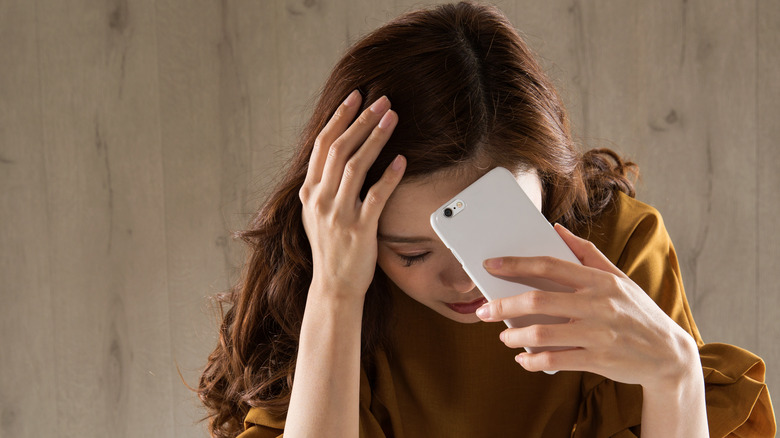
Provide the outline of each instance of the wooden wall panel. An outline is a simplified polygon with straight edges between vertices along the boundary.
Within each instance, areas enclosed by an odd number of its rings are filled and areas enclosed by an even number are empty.
[[[40,75],[35,4],[31,2],[0,3],[0,127],[0,276],[2,280],[0,314],[0,371],[0,436],[55,436],[57,423],[36,421],[42,412],[56,412],[57,380],[55,376],[56,364],[51,353],[55,349],[52,296],[58,289],[51,284],[48,223],[47,185],[41,117]]]
[[[160,162],[156,89],[147,85],[156,83],[156,58],[151,2],[113,2],[96,7],[88,2],[41,2],[37,3],[42,105],[41,115],[47,177],[54,350],[58,436],[83,436],[86,430],[97,435],[172,433],[165,426],[171,401],[168,373],[170,354],[168,299],[165,288],[163,216],[161,191],[163,177]]]
[[[756,221],[756,179],[744,177],[753,174],[756,168],[756,82],[755,55],[757,48],[755,38],[756,23],[755,6],[748,3],[723,3],[716,6],[706,2],[692,3],[689,17],[691,30],[688,48],[694,72],[687,95],[691,105],[688,120],[697,132],[696,138],[687,145],[687,150],[698,150],[698,156],[692,159],[707,164],[706,173],[691,174],[677,186],[666,186],[664,192],[669,194],[669,203],[685,206],[699,206],[704,216],[698,221],[681,221],[674,237],[687,234],[691,231],[700,232],[698,239],[680,258],[694,284],[696,315],[700,321],[698,326],[710,342],[718,341],[736,344],[752,350],[757,346],[756,316],[757,292],[756,287],[757,261],[756,256],[757,234],[753,225]],[[671,197],[695,177],[699,181],[706,181],[706,191],[681,202]],[[659,175],[658,182],[670,173],[686,174],[686,161],[678,161],[676,166]]]
[[[245,166],[249,161],[247,145],[245,104],[241,102],[242,86],[235,62],[231,11],[227,4],[208,1],[188,2],[186,8],[178,1],[156,1],[156,18],[160,135],[164,180],[162,190],[165,206],[164,220],[171,348],[171,355],[189,385],[195,386],[207,356],[216,344],[215,324],[207,297],[226,289],[226,226],[222,216],[222,206],[234,201],[233,184],[244,184]],[[203,414],[193,393],[172,373],[170,383],[173,391],[172,424],[177,436],[184,436],[204,428],[197,422]]]
[[[281,31],[277,36],[277,64],[279,79],[280,106],[276,110],[281,114],[283,138],[295,141],[304,124],[312,112],[315,101],[315,92],[319,90],[330,72],[337,58],[343,51],[345,47],[347,15],[345,5],[338,2],[328,2],[313,0],[286,0],[278,4],[276,12],[277,29]]]
[[[755,137],[756,122],[755,101],[755,9],[752,3],[698,2],[606,3],[583,2],[578,6],[586,42],[580,45],[584,76],[573,81],[580,87],[581,120],[575,122],[585,145],[592,147],[606,145],[624,152],[639,163],[644,176],[639,191],[640,197],[661,209],[678,250],[689,297],[706,340],[735,343],[746,348],[755,348],[758,342],[755,323],[757,262],[755,255],[757,236],[754,227],[739,227],[739,223],[754,224],[756,219],[756,179],[743,177],[756,168]]]
[[[756,218],[758,271],[757,280],[758,299],[755,316],[758,328],[758,345],[755,351],[766,360],[768,371],[768,382],[775,397],[775,407],[780,396],[780,321],[780,123],[780,84],[777,80],[780,65],[780,2],[757,2],[758,34],[756,99],[757,125],[757,168],[756,175],[757,195]],[[753,177],[752,172],[746,172],[745,178]]]
[[[287,138],[283,139],[282,118],[278,110],[281,103],[281,94],[279,86],[282,79],[278,59],[278,38],[283,37],[279,34],[276,16],[279,5],[275,2],[257,2],[257,6],[249,10],[244,2],[239,2],[241,7],[235,6],[235,13],[238,25],[237,53],[241,56],[241,70],[247,91],[250,158],[251,169],[249,176],[251,183],[242,189],[246,190],[239,217],[235,217],[230,229],[241,229],[247,225],[247,221],[276,181],[291,148]],[[240,265],[244,260],[237,259],[235,264]]]
[[[3,350],[0,378],[0,436],[206,436],[200,404],[177,375],[177,365],[193,387],[216,340],[216,321],[207,297],[229,288],[243,262],[244,246],[228,237],[230,231],[241,229],[277,179],[333,65],[352,42],[398,14],[430,3],[415,0],[373,1],[278,0],[255,2],[234,1],[115,0],[106,2],[0,1],[0,275],[3,279],[0,340]],[[638,161],[643,172],[638,196],[661,210],[679,254],[689,299],[705,340],[735,343],[754,351],[767,360],[770,386],[780,381],[780,313],[778,247],[780,136],[780,90],[774,79],[780,69],[780,8],[776,2],[664,1],[501,0],[496,2],[525,36],[556,83],[570,111],[575,132],[586,147],[609,146]],[[38,421],[41,411],[49,414],[48,421]]]
[[[2,269],[13,280],[3,285],[15,287],[2,297],[26,297],[23,307],[4,307],[4,357],[20,362],[3,384],[4,407],[2,432],[11,436],[45,435],[72,436],[136,433],[166,433],[164,418],[171,401],[167,383],[161,386],[154,373],[162,374],[170,362],[167,305],[162,266],[161,197],[161,169],[156,165],[157,131],[156,97],[146,84],[155,80],[154,33],[149,31],[150,7],[139,2],[131,7],[122,2],[95,7],[86,4],[49,2],[19,2],[4,8],[4,53],[12,56],[2,70],[17,73],[3,78],[3,114],[20,115],[35,108],[25,121],[4,117],[4,126],[12,126],[3,142],[3,153],[8,153],[9,176],[23,170],[13,183],[3,187],[4,199],[16,203],[4,209],[3,236],[9,236],[10,247],[3,245],[3,256],[20,255]],[[6,350],[5,335],[18,348]],[[21,57],[20,48],[33,58]],[[23,247],[16,239],[26,237]]]

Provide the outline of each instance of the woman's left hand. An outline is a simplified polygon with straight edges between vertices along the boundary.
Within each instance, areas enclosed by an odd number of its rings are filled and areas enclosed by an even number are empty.
[[[569,323],[540,325],[508,329],[501,333],[501,340],[511,348],[557,346],[572,346],[569,350],[519,354],[516,359],[526,370],[533,371],[572,370],[593,372],[619,382],[637,384],[644,387],[663,388],[684,380],[694,367],[700,367],[697,347],[693,338],[667,315],[641,288],[615,266],[590,242],[574,235],[562,226],[556,224],[555,229],[583,265],[577,264],[550,257],[505,257],[487,260],[484,267],[494,276],[544,278],[574,289],[573,293],[542,291],[533,291],[487,303],[477,313],[483,321],[498,321],[531,314],[542,314],[570,318]]]

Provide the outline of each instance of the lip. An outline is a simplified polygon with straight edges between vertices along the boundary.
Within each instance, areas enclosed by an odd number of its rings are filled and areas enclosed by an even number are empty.
[[[449,308],[458,313],[464,314],[468,314],[475,313],[476,310],[484,304],[488,302],[483,296],[471,302],[463,303],[445,303]]]

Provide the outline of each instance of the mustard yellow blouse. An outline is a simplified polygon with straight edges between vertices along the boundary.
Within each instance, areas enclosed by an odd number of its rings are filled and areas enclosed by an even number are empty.
[[[555,375],[527,372],[514,361],[516,350],[508,349],[497,337],[506,326],[502,323],[461,324],[451,321],[396,290],[393,294],[394,303],[393,348],[377,354],[372,363],[361,368],[360,411],[360,437],[411,437],[638,437],[641,418],[642,392],[640,386],[617,383],[598,375],[580,372],[560,372]],[[765,365],[761,358],[739,347],[719,343],[704,344],[696,327],[685,295],[675,252],[660,215],[655,209],[621,193],[612,209],[601,216],[587,236],[606,256],[648,293],[665,312],[696,339],[699,346],[705,381],[709,428],[712,437],[774,437],[776,426],[769,393],[765,381]],[[285,418],[276,418],[254,407],[245,418],[245,431],[239,438],[261,438],[282,436]]]

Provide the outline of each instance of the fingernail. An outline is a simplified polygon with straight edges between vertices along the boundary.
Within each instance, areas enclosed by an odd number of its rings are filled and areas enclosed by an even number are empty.
[[[389,107],[389,101],[386,96],[382,96],[375,102],[371,105],[370,109],[373,113],[378,114],[385,112]]]
[[[348,97],[344,100],[343,104],[348,107],[354,105],[357,101],[359,94],[358,90],[353,90]]]
[[[499,336],[499,337],[502,342],[506,342],[505,337],[506,339],[506,331],[502,331]]]
[[[516,362],[517,362],[522,366],[524,363],[525,358],[525,354],[521,354],[523,353],[519,354],[515,357]]]
[[[490,317],[490,308],[489,304],[486,303],[476,310],[476,314],[479,318],[483,320],[491,318]]]
[[[484,262],[484,266],[488,268],[500,268],[502,264],[503,260],[502,258],[492,258],[490,259],[486,259]]]
[[[401,169],[403,165],[403,159],[401,155],[397,155],[396,157],[391,164],[392,169],[397,171]]]
[[[378,125],[379,128],[384,129],[390,126],[390,125],[392,121],[391,115],[391,111],[387,111],[381,119]]]

